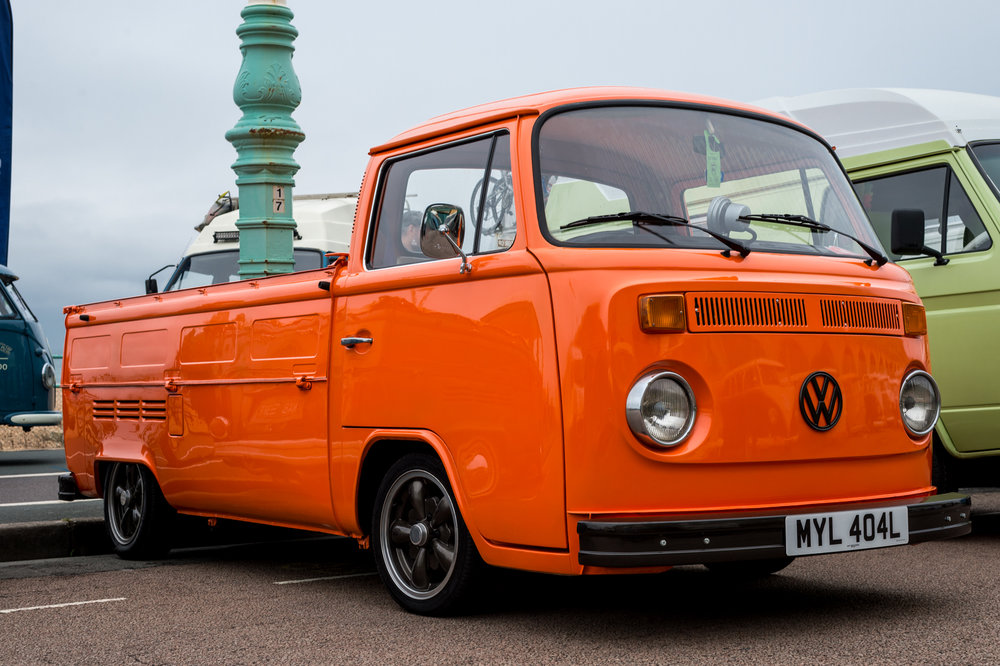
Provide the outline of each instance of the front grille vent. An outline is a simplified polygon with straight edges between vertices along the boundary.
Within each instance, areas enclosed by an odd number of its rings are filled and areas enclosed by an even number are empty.
[[[900,332],[901,327],[900,311],[898,302],[890,300],[862,299],[820,299],[820,307],[823,326],[829,328],[855,330]]]
[[[900,302],[892,299],[842,295],[787,293],[717,292],[692,292],[685,295],[685,308],[688,330],[693,333],[737,333],[741,332],[762,333],[823,333],[903,336],[902,316]]]
[[[93,418],[99,420],[162,421],[166,421],[166,406],[164,400],[94,400],[93,409]]]
[[[807,324],[805,303],[802,297],[769,295],[736,295],[714,296],[699,295],[693,297],[694,313],[694,326],[700,330],[718,328],[749,330],[765,330],[805,328]]]

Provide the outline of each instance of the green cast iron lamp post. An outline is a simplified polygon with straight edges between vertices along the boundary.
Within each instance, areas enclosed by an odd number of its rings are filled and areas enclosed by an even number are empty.
[[[294,15],[285,5],[285,0],[250,0],[241,13],[244,21],[235,31],[241,39],[242,65],[234,86],[233,98],[244,115],[226,135],[239,155],[232,167],[236,173],[239,192],[239,218],[236,224],[240,238],[239,274],[241,279],[256,278],[293,271],[293,240],[295,229],[292,200],[293,177],[300,167],[291,156],[305,135],[290,115],[301,101],[300,85],[292,66],[293,42],[299,32],[290,22]]]

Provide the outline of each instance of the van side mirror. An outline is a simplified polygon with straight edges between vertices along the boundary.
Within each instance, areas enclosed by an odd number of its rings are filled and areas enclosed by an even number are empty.
[[[145,281],[145,294],[153,294],[158,293],[158,283],[154,276],[167,269],[168,268],[174,268],[176,265],[166,265],[151,274]]]
[[[939,251],[926,246],[924,228],[925,219],[923,211],[919,209],[897,209],[892,211],[891,218],[891,249],[894,254],[903,255],[923,254],[936,257],[935,265],[946,265],[949,260]]]
[[[463,261],[460,272],[464,273],[472,271],[467,256],[461,249],[461,244],[464,238],[465,226],[464,213],[460,207],[450,204],[432,204],[425,209],[420,230],[420,249],[426,255],[435,259],[444,259],[461,256]]]

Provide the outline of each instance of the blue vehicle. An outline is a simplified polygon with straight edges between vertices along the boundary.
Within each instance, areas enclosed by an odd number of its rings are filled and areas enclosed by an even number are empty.
[[[56,374],[51,353],[40,323],[14,285],[18,277],[4,265],[0,265],[0,424],[23,427],[26,431],[35,426],[57,425],[61,423],[61,412],[55,411],[56,389]]]

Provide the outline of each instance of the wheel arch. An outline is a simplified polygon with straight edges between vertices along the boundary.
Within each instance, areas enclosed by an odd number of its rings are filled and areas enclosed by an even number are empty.
[[[403,456],[414,453],[423,453],[431,455],[438,459],[444,468],[447,480],[468,529],[481,552],[483,543],[474,525],[474,519],[470,514],[469,507],[458,479],[457,469],[448,449],[442,440],[432,433],[421,431],[391,432],[378,431],[371,434],[365,444],[361,459],[355,496],[356,520],[365,535],[369,537],[376,496],[380,483],[391,466]]]
[[[110,447],[106,445],[105,450],[97,455],[94,459],[94,482],[98,497],[103,498],[107,473],[113,463],[133,463],[141,465],[147,468],[153,476],[157,483],[162,488],[153,456],[148,448],[144,447],[139,451],[130,446],[125,449],[120,449],[116,447]]]

